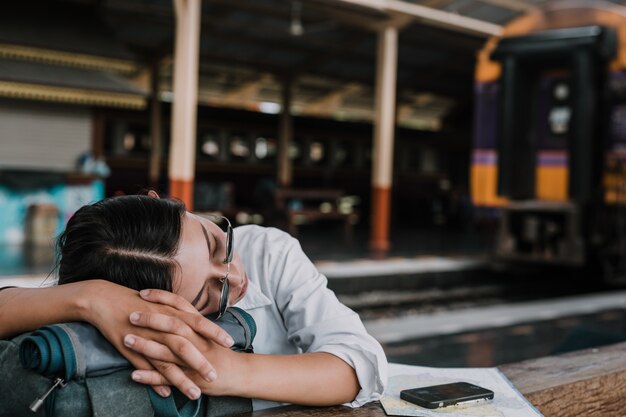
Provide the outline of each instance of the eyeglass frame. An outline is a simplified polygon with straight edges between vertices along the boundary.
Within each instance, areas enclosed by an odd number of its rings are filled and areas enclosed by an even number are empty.
[[[233,256],[233,229],[229,220],[223,216],[217,216],[227,222],[226,239],[226,256],[222,263],[226,265],[226,274],[218,280],[222,283],[222,289],[220,295],[220,303],[214,320],[221,318],[228,308],[228,301],[230,290],[229,279],[230,267]]]

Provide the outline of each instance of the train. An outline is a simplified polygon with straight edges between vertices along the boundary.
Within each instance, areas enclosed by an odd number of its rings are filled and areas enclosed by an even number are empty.
[[[552,266],[583,269],[592,273],[595,279],[619,285],[626,282],[626,8],[612,2],[551,2],[548,7],[521,16],[505,26],[501,35],[490,38],[478,55],[475,74],[475,103],[473,144],[471,153],[470,192],[474,207],[498,209],[500,215],[494,258],[505,265]]]

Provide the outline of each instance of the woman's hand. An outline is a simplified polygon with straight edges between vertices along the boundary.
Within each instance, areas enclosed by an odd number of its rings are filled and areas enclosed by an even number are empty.
[[[213,396],[233,396],[235,392],[236,377],[241,374],[236,366],[242,355],[231,350],[215,344],[208,344],[201,350],[205,358],[215,365],[218,377],[214,381],[209,381],[196,371],[190,368],[182,367],[178,368],[174,378],[189,378],[195,383],[202,393]],[[172,362],[160,360],[156,358],[167,358],[168,354],[149,341],[137,336],[133,349],[147,357],[151,357],[151,361],[155,366],[155,370],[135,370],[132,375],[133,380],[144,384],[156,386],[167,385],[173,382],[170,377],[164,377],[167,373],[163,367],[169,366]]]
[[[220,346],[229,347],[233,344],[232,338],[222,329],[199,314],[187,301],[176,295],[165,291],[153,290],[145,292],[142,299],[136,291],[102,280],[90,280],[83,295],[83,318],[98,328],[103,334],[131,363],[135,368],[143,370],[157,369],[167,381],[192,398],[198,398],[200,391],[197,385],[181,370],[181,366],[195,371],[207,381],[215,380],[217,374],[213,364],[199,351],[207,346]],[[136,347],[145,343],[152,347],[158,347],[159,354],[156,358],[138,353]],[[154,387],[162,395],[169,395],[169,387]]]
[[[202,392],[214,395],[226,395],[228,388],[228,376],[233,374],[226,371],[232,368],[234,353],[228,347],[232,345],[232,339],[220,345],[213,342],[193,343],[197,349],[187,350],[189,345],[175,338],[179,337],[184,341],[196,341],[199,335],[206,336],[205,332],[212,331],[212,327],[216,325],[197,312],[186,300],[170,292],[159,290],[145,290],[140,292],[142,299],[168,306],[185,312],[176,316],[165,316],[157,312],[148,312],[130,316],[134,325],[169,334],[173,339],[169,347],[157,341],[148,339],[136,334],[130,334],[125,339],[125,343],[131,339],[132,343],[126,345],[149,360],[154,366],[154,371],[142,370],[133,372],[133,380],[152,385],[170,384],[178,386],[184,381],[192,379],[198,387],[202,387]],[[216,366],[207,374],[201,370],[200,364],[207,360]],[[185,361],[180,360],[184,357]]]

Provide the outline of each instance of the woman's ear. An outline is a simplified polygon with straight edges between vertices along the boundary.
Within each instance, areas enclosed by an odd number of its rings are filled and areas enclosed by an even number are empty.
[[[149,190],[147,195],[150,197],[158,199],[160,199],[160,197],[157,192],[153,190]]]

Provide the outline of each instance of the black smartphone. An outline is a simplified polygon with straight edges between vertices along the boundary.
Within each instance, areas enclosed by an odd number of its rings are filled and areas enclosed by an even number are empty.
[[[426,408],[432,409],[454,405],[494,399],[494,392],[476,385],[465,382],[456,382],[452,383],[404,390],[400,392],[400,398],[404,400]]]

